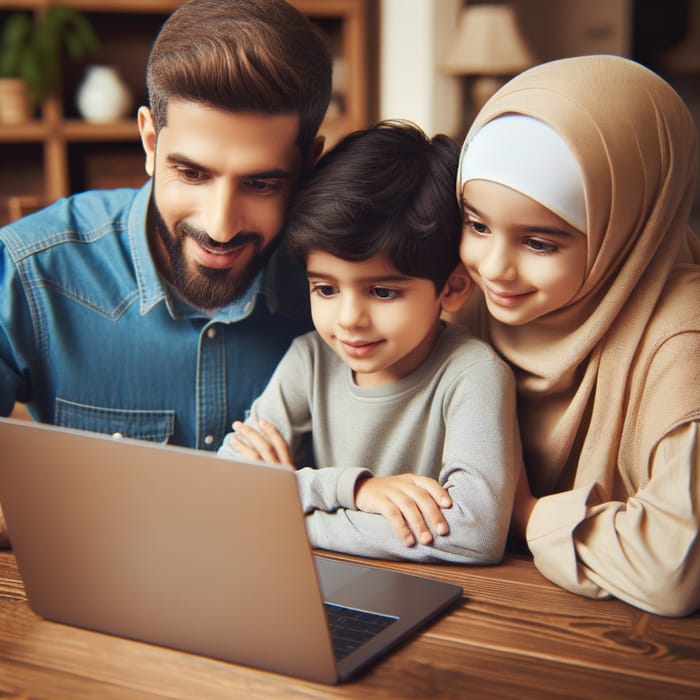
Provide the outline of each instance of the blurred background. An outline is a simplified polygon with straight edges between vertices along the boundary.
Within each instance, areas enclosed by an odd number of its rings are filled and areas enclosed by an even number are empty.
[[[667,79],[683,97],[700,126],[700,0],[445,0],[290,0],[324,31],[334,57],[334,98],[323,128],[329,145],[348,132],[386,118],[409,118],[431,134],[446,133],[461,141],[480,103],[505,80],[530,65],[560,57],[596,53],[614,53],[636,59]],[[164,19],[180,3],[176,0],[0,0],[0,225],[67,194],[97,187],[139,186],[146,179],[135,119],[136,108],[145,102],[144,71],[150,45]],[[33,49],[49,35],[59,50],[49,66],[34,68],[46,79],[38,80],[28,71],[29,95],[23,98],[17,61],[31,63]],[[31,35],[26,46],[8,45],[6,30],[20,23]],[[700,230],[700,183],[694,213],[695,231]]]

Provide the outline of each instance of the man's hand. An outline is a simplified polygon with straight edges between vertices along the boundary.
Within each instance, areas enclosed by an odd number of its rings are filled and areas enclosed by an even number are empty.
[[[449,527],[441,509],[452,507],[452,502],[448,492],[434,479],[414,474],[400,474],[383,477],[368,477],[358,481],[355,492],[355,504],[359,510],[383,515],[404,544],[409,547],[419,543],[427,545],[431,544],[434,538],[433,533],[440,535],[448,535]]]
[[[250,460],[289,465],[295,468],[294,462],[288,445],[277,429],[270,422],[259,420],[260,431],[237,420],[233,425],[236,435],[228,436],[233,448],[240,454]]]

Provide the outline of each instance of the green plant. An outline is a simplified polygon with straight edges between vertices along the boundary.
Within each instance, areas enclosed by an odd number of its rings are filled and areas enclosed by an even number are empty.
[[[47,95],[57,93],[61,84],[61,54],[63,47],[73,60],[79,61],[98,49],[99,42],[87,17],[76,9],[54,5],[41,15],[18,11],[8,15],[0,35],[0,77],[23,78],[28,84],[30,98],[34,104],[39,104]]]

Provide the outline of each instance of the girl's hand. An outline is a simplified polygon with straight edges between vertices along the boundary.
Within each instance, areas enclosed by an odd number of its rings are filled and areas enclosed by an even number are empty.
[[[236,434],[229,436],[233,449],[243,456],[253,461],[260,461],[277,464],[284,464],[296,468],[288,445],[275,426],[263,419],[259,420],[260,431],[239,421],[235,422],[233,426]]]
[[[368,477],[357,482],[355,493],[355,503],[358,510],[380,514],[386,518],[400,539],[409,547],[419,543],[427,545],[433,543],[434,535],[448,535],[449,527],[441,509],[452,507],[452,502],[448,492],[433,478],[412,474],[400,474],[383,477]]]

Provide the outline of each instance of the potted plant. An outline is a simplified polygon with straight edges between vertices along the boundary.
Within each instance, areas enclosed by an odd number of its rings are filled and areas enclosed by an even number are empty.
[[[0,96],[0,121],[7,123],[21,121],[21,116],[17,113],[3,114],[18,95],[24,92],[26,119],[46,97],[59,91],[61,84],[60,62],[63,48],[73,60],[81,60],[98,49],[99,42],[87,17],[82,13],[72,8],[55,5],[40,15],[20,11],[9,14],[3,26],[0,36],[0,84],[8,82],[11,96]]]

